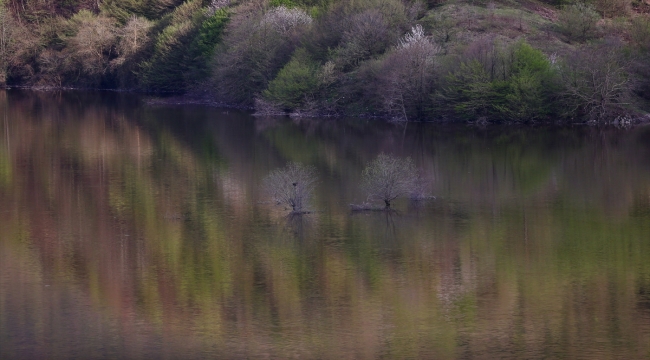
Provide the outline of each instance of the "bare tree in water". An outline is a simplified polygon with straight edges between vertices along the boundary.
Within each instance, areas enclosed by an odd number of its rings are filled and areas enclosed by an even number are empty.
[[[369,200],[379,200],[384,201],[385,209],[390,209],[392,201],[399,197],[410,195],[417,186],[415,181],[417,178],[417,170],[411,158],[400,158],[384,154],[380,154],[377,158],[370,163],[364,170],[362,176],[362,188],[367,192]]]
[[[316,169],[312,166],[307,166],[297,163],[292,162],[283,168],[274,170],[263,179],[263,189],[276,203],[290,206],[292,210],[292,214],[302,214],[307,212],[306,209],[311,198],[317,182],[317,176]]]

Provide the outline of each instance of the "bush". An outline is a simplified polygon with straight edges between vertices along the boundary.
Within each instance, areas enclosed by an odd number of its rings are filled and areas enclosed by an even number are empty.
[[[594,37],[597,32],[597,23],[600,19],[600,15],[596,11],[593,6],[579,1],[578,3],[564,7],[559,16],[559,25],[562,32],[568,37],[570,41],[584,42]]]
[[[378,157],[367,165],[362,174],[362,187],[368,195],[368,200],[379,200],[384,202],[386,209],[390,209],[392,201],[400,197],[410,195],[416,186],[417,172],[415,166],[410,158],[401,158],[381,153]]]
[[[307,166],[297,163],[290,163],[284,168],[274,170],[263,179],[263,189],[277,204],[291,207],[293,214],[305,213],[310,201],[318,179],[316,171],[313,166]]]

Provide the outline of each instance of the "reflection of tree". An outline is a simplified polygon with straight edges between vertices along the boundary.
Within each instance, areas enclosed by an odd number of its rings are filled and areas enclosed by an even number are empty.
[[[61,279],[86,301],[84,309],[98,309],[119,319],[124,348],[146,349],[142,333],[156,333],[169,351],[172,346],[212,355],[219,346],[219,357],[341,357],[456,358],[461,340],[467,357],[498,357],[500,350],[530,358],[547,350],[560,354],[557,343],[567,349],[602,348],[602,343],[638,344],[607,357],[633,357],[646,350],[647,310],[637,303],[646,299],[647,278],[650,274],[647,211],[648,150],[645,132],[598,131],[604,142],[595,143],[588,137],[597,130],[497,129],[418,128],[418,132],[381,124],[326,122],[307,125],[287,122],[256,131],[255,122],[245,117],[212,118],[209,111],[198,109],[138,108],[119,95],[103,101],[78,93],[22,95],[14,93],[0,104],[8,111],[10,133],[0,137],[0,166],[9,166],[13,180],[0,185],[0,269],[5,277],[55,284]],[[384,150],[411,157],[436,179],[434,193],[443,195],[412,212],[349,215],[346,201],[362,194],[349,184],[358,184],[362,165]],[[319,213],[275,222],[255,197],[262,177],[279,164],[308,157],[324,176],[315,198]],[[26,286],[13,288],[38,316],[46,323],[101,323],[99,316],[73,314],[65,318],[51,313],[67,299],[51,305],[41,287],[31,294]],[[0,339],[12,328],[30,328],[29,317],[0,318]],[[25,308],[5,300],[2,314]],[[609,197],[621,195],[613,211],[607,207]],[[40,337],[35,346],[44,349],[49,339]],[[182,219],[166,219],[164,214],[183,214]],[[539,318],[549,319],[541,329]],[[6,291],[0,299],[12,298]]]

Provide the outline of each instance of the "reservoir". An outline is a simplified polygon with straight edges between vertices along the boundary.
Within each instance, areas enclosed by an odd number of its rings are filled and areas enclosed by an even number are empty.
[[[249,358],[358,359],[644,359],[650,358],[650,127],[545,126],[390,123],[374,119],[303,119],[254,117],[245,112],[199,105],[148,105],[144,96],[115,92],[9,90],[0,92],[0,359],[245,359]],[[350,211],[350,206],[368,200],[361,186],[364,167],[382,153],[412,159],[426,181],[423,200],[397,199],[389,211]],[[294,216],[262,193],[263,177],[291,161],[315,167],[319,177],[308,215]]]

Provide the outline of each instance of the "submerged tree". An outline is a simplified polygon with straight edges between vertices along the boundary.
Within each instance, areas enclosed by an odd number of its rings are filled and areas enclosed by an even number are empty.
[[[385,209],[390,209],[391,202],[399,197],[409,195],[417,185],[415,181],[417,177],[417,171],[410,157],[405,158],[401,158],[388,155],[382,153],[365,168],[362,175],[362,187],[367,192],[369,200],[383,200],[385,204]]]
[[[317,180],[316,169],[312,166],[307,166],[297,163],[292,162],[283,168],[274,170],[263,179],[263,190],[278,203],[290,206],[293,214],[306,213],[306,208],[313,193]]]

